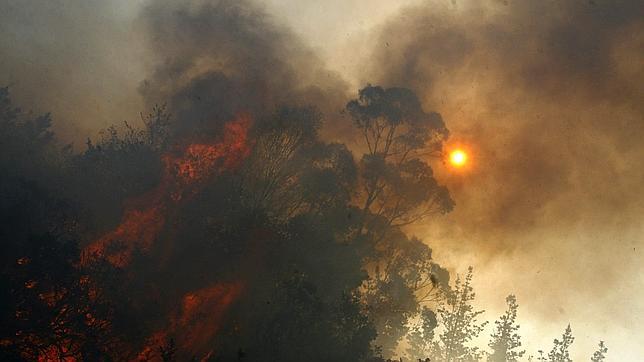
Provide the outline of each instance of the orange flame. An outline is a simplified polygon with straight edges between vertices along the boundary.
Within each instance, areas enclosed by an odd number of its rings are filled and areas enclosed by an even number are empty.
[[[61,362],[76,362],[79,360],[74,357],[64,355],[68,353],[68,349],[64,347],[59,348],[55,346],[51,346],[38,356],[37,361],[40,362],[54,362],[52,361]]]
[[[171,319],[170,326],[164,331],[157,332],[150,337],[145,347],[137,357],[137,361],[147,361],[160,359],[155,355],[169,336],[176,336],[177,347],[194,355],[200,355],[209,357],[213,355],[212,342],[221,327],[225,313],[233,302],[238,298],[244,288],[240,282],[234,283],[219,283],[188,294],[183,298],[180,309]]]
[[[218,284],[189,294],[184,297],[183,304],[177,327],[182,333],[179,341],[179,345],[185,348],[193,351],[207,347],[209,343],[219,330],[225,312],[233,301],[238,297],[244,287],[239,283],[232,283],[230,284]]]
[[[250,120],[248,116],[240,116],[234,121],[226,124],[224,132],[223,141],[214,145],[208,144],[192,144],[188,146],[180,157],[174,157],[170,155],[165,155],[166,172],[170,171],[170,176],[174,182],[171,198],[179,202],[186,192],[191,196],[195,194],[206,179],[221,171],[237,167],[244,158],[248,156],[250,152],[247,136]]]
[[[124,212],[121,223],[113,230],[85,248],[82,260],[85,263],[95,257],[103,257],[115,266],[123,267],[129,264],[134,250],[148,251],[167,222],[169,208],[196,195],[210,177],[229,169],[237,167],[249,154],[248,129],[250,125],[250,116],[241,114],[233,121],[226,124],[222,140],[212,144],[190,144],[179,155],[167,154],[162,157],[165,167],[160,184],[143,197],[128,203],[133,205],[138,203],[138,207],[131,207]]]

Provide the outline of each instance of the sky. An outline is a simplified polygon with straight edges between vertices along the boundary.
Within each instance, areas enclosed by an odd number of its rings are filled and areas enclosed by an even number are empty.
[[[171,3],[163,0],[53,0],[0,0],[0,84],[8,84],[19,105],[36,113],[52,111],[59,135],[77,145],[111,124],[125,120],[136,123],[140,115],[185,76],[219,66],[231,74],[238,70],[231,62],[248,53],[259,61],[243,63],[249,68],[275,57],[271,65],[278,71],[291,62],[296,71],[282,70],[302,90],[318,84],[325,92],[324,108],[332,125],[343,102],[368,83],[412,88],[420,97],[426,110],[440,111],[451,133],[447,147],[461,146],[469,151],[471,162],[464,170],[454,171],[438,159],[431,160],[439,179],[448,186],[457,204],[453,213],[426,221],[407,230],[429,242],[438,261],[456,274],[474,266],[477,303],[491,321],[503,312],[505,295],[517,294],[524,345],[530,354],[548,348],[570,322],[576,339],[572,349],[576,359],[587,359],[600,339],[606,340],[612,360],[635,361],[644,357],[641,326],[644,322],[644,266],[642,252],[644,241],[644,101],[644,5],[637,1],[581,1],[349,0],[339,1],[269,0],[256,4],[260,15],[276,26],[266,41],[280,40],[279,53],[266,55],[247,43],[238,53],[212,50],[227,37],[189,39],[168,39],[161,37],[167,24],[160,22]],[[347,134],[335,128],[326,132],[328,138],[345,140]],[[297,93],[305,100],[319,93],[304,91]],[[266,80],[268,90],[279,88],[272,78]],[[181,68],[181,60],[189,59],[192,65]]]

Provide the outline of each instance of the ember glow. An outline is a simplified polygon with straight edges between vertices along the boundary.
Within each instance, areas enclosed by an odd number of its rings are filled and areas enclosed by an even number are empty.
[[[209,144],[191,144],[180,150],[163,156],[164,166],[163,176],[158,186],[142,197],[127,202],[122,222],[112,231],[88,246],[83,253],[84,259],[100,257],[105,258],[114,265],[122,267],[127,266],[134,250],[147,251],[165,226],[168,213],[196,194],[211,176],[236,167],[250,152],[247,135],[250,124],[250,117],[244,113],[225,125],[222,139]]]
[[[220,330],[226,312],[243,291],[243,284],[238,283],[221,283],[189,293],[183,297],[180,307],[168,318],[169,324],[165,329],[152,335],[144,348],[137,356],[138,361],[160,360],[159,350],[170,337],[176,341],[178,347],[183,351],[189,351],[193,355],[184,357],[197,357],[201,360],[207,360],[217,355],[212,342]]]
[[[225,171],[235,170],[250,153],[251,147],[248,137],[248,130],[251,124],[250,115],[242,114],[232,121],[225,124],[222,137],[212,143],[192,143],[162,156],[164,167],[162,178],[158,186],[141,197],[126,202],[127,207],[123,216],[123,220],[115,229],[87,247],[83,252],[83,264],[88,264],[102,258],[119,268],[126,268],[129,264],[133,254],[136,250],[144,253],[150,250],[176,209],[196,196],[209,180]],[[181,307],[166,318],[169,322],[167,327],[149,337],[143,350],[139,352],[136,361],[161,360],[160,350],[169,339],[176,340],[180,351],[190,351],[192,357],[201,355],[201,360],[206,360],[214,355],[211,343],[219,330],[224,314],[244,288],[241,282],[235,283],[220,283],[186,294],[182,299]]]
[[[642,59],[644,2],[640,0],[397,0],[137,0],[0,0],[0,361],[287,361],[583,361],[641,361],[643,354],[644,299],[642,251],[644,247],[644,116]]]

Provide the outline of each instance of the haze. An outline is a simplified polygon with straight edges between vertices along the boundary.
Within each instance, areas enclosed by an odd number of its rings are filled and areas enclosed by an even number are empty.
[[[406,227],[432,247],[434,259],[455,275],[474,266],[475,305],[486,310],[486,318],[493,320],[505,310],[505,295],[515,293],[520,306],[519,319],[528,355],[549,347],[570,322],[576,339],[572,349],[575,360],[584,360],[602,338],[610,348],[609,361],[638,361],[644,356],[642,327],[644,323],[644,222],[644,6],[639,0],[607,1],[463,1],[268,0],[259,4],[283,32],[292,34],[284,54],[294,61],[298,80],[332,93],[321,98],[313,91],[298,92],[297,99],[316,99],[331,121],[321,132],[328,141],[344,141],[350,148],[358,146],[354,136],[341,126],[343,101],[357,97],[357,90],[369,84],[412,89],[419,96],[424,109],[439,112],[451,134],[447,144],[458,143],[468,146],[468,170],[453,173],[441,158],[428,158],[440,182],[448,187],[456,204],[453,212]],[[79,150],[87,138],[112,124],[126,120],[139,125],[141,113],[169,96],[185,77],[241,57],[244,51],[225,58],[208,49],[193,50],[182,38],[164,39],[165,24],[150,21],[168,15],[160,6],[149,8],[150,3],[162,4],[168,1],[0,0],[0,85],[8,85],[18,106],[36,113],[52,111],[56,133]],[[280,58],[280,54],[253,53],[246,66],[250,70],[266,56]],[[187,53],[193,68],[180,68],[175,61]],[[193,42],[209,46],[229,38],[200,39]],[[282,85],[267,79],[267,90],[279,89]]]

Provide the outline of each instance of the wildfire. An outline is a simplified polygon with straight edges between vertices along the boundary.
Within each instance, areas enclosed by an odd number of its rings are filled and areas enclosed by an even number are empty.
[[[217,334],[221,326],[225,313],[242,292],[244,288],[241,282],[233,283],[219,283],[185,295],[182,301],[180,310],[170,318],[170,325],[166,330],[158,332],[148,339],[146,346],[139,354],[137,360],[142,361],[156,360],[156,353],[169,337],[175,336],[178,347],[193,354],[210,357],[214,354],[211,343],[213,339]]]
[[[117,227],[85,248],[81,260],[84,264],[95,258],[101,258],[118,267],[126,267],[130,262],[134,252],[138,250],[145,252],[150,250],[172,216],[172,212],[199,193],[211,178],[225,171],[237,168],[250,153],[250,143],[247,136],[251,118],[243,114],[225,125],[222,137],[213,143],[193,143],[163,155],[162,159],[164,168],[160,182],[155,188],[141,196],[127,201],[121,222]],[[138,361],[160,360],[159,351],[167,342],[169,337],[173,337],[179,349],[207,357],[214,354],[212,341],[220,329],[225,313],[242,292],[244,285],[240,282],[233,283],[217,283],[212,286],[188,293],[182,298],[179,309],[170,315],[165,329],[153,334],[138,355]],[[93,318],[89,313],[87,319]]]
[[[127,203],[132,206],[125,211],[121,222],[115,229],[88,246],[83,253],[84,262],[95,257],[103,257],[115,266],[123,267],[128,264],[135,249],[143,251],[149,250],[163,228],[168,217],[168,210],[198,193],[206,180],[219,173],[237,167],[250,152],[247,134],[250,123],[250,116],[242,115],[225,125],[223,139],[211,144],[190,144],[177,154],[169,153],[163,156],[164,168],[162,179],[158,186],[142,197]]]
[[[184,331],[178,344],[189,350],[195,351],[201,348],[207,347],[211,340],[218,332],[225,312],[242,291],[243,287],[240,283],[230,283],[228,284],[218,284],[189,294],[184,297],[181,313],[178,322],[177,329]]]
[[[61,362],[78,362],[77,358],[70,356],[65,356],[69,352],[68,349],[69,348],[52,346],[43,351],[45,352],[39,355],[37,361],[40,362],[50,362],[54,361]]]
[[[217,173],[237,167],[242,160],[250,153],[247,137],[247,133],[251,118],[245,115],[225,125],[223,141],[215,144],[190,144],[179,157],[168,155],[164,156],[165,167],[166,173],[173,183],[171,198],[177,202],[184,197],[194,195],[205,180]]]
[[[84,254],[90,256],[98,255],[104,257],[114,265],[122,267],[128,264],[132,253],[137,246],[142,250],[148,250],[156,237],[165,225],[165,214],[162,202],[158,201],[149,207],[144,209],[136,209],[126,210],[120,225],[114,230],[87,247]]]

